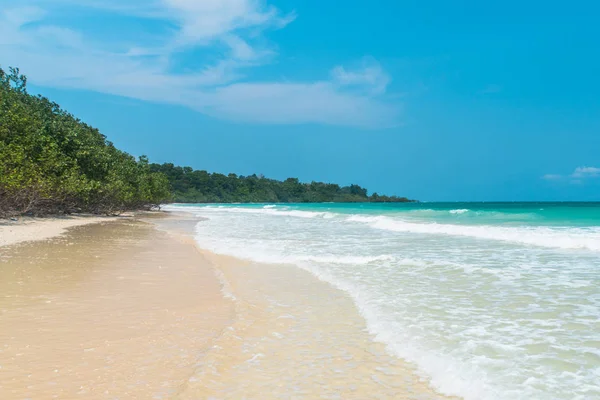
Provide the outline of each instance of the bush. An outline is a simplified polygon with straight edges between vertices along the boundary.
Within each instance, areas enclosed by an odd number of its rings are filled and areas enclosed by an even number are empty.
[[[163,174],[151,171],[146,156],[137,160],[132,156],[115,148],[98,130],[84,123],[62,109],[58,105],[41,96],[32,96],[26,92],[26,79],[16,68],[10,68],[8,74],[0,68],[0,218],[25,213],[36,215],[54,213],[88,212],[112,214],[131,209],[150,209],[170,200],[169,182]]]

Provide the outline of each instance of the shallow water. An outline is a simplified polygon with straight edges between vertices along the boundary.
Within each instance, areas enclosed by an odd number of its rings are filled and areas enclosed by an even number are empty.
[[[53,239],[0,248],[0,400],[40,399],[173,399],[195,369],[198,361],[212,342],[230,322],[233,312],[231,302],[222,299],[219,283],[194,246],[175,239],[147,224],[123,221],[85,226],[69,230],[68,234]]]
[[[354,399],[441,400],[445,398],[432,390],[415,372],[415,367],[386,353],[384,345],[374,342],[366,330],[365,323],[354,307],[351,298],[345,293],[317,279],[299,268],[258,263],[210,254],[206,258],[212,259],[224,284],[224,293],[235,301],[235,320],[219,337],[209,351],[204,354],[196,370],[177,398],[182,400],[211,399]]]
[[[469,399],[600,399],[600,206],[596,204],[534,203],[489,204],[483,203],[425,203],[402,205],[241,205],[219,206],[172,206],[208,218],[197,225],[196,239],[200,246],[214,252],[262,262],[295,264],[348,293],[366,320],[370,332],[376,340],[384,344],[389,354],[414,362],[436,389]]]

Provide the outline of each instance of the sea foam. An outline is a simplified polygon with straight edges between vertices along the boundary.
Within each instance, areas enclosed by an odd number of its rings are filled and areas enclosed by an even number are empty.
[[[294,264],[349,294],[366,321],[374,340],[384,343],[391,354],[413,362],[434,387],[446,394],[457,395],[469,400],[600,398],[600,337],[597,332],[600,315],[600,252],[598,226],[545,226],[533,224],[539,217],[528,210],[517,215],[500,211],[502,224],[490,225],[490,217],[495,211],[464,213],[476,222],[481,218],[483,223],[441,223],[435,220],[444,214],[453,219],[448,209],[436,210],[428,203],[429,211],[421,213],[392,213],[383,208],[378,214],[370,208],[367,213],[352,205],[342,210],[303,206],[174,207],[188,210],[207,219],[198,223],[196,239],[201,247],[219,253],[277,265]],[[520,219],[519,225],[503,225],[504,221]]]
[[[442,224],[436,223],[418,223],[400,220],[384,216],[366,216],[357,215],[348,217],[348,221],[366,223],[374,228],[398,232],[459,236],[463,236],[481,239],[504,241],[528,245],[565,249],[585,249],[595,251],[600,251],[600,228],[596,227],[574,228],[546,227],[541,226],[527,227],[512,227],[477,225]]]

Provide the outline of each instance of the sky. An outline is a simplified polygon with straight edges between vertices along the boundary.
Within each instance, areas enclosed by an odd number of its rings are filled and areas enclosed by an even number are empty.
[[[446,1],[354,0],[338,1],[183,0],[0,0],[0,67],[17,66],[28,78],[30,92],[47,96],[84,121],[100,129],[118,147],[134,155],[148,155],[153,162],[171,162],[213,172],[247,175],[255,173],[278,179],[298,176],[301,180],[359,184],[374,192],[405,196],[426,201],[600,200],[600,23],[600,3],[593,1]]]

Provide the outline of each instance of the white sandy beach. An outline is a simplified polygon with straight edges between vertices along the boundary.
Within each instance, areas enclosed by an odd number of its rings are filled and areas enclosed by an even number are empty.
[[[5,220],[0,223],[0,247],[16,244],[29,241],[39,241],[49,239],[64,234],[68,228],[115,220],[119,217],[83,216],[69,216],[67,217],[33,218],[29,217],[16,218],[13,220]]]

